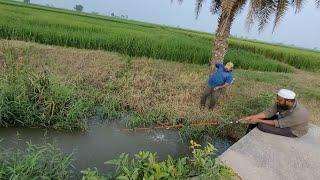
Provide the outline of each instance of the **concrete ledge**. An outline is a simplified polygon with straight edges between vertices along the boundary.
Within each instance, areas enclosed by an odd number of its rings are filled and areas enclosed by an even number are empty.
[[[320,180],[320,128],[314,125],[310,124],[309,133],[300,138],[289,138],[262,132],[256,128],[249,133],[232,146],[220,156],[218,158],[219,161],[232,168],[243,180],[288,180],[286,179],[295,180]]]

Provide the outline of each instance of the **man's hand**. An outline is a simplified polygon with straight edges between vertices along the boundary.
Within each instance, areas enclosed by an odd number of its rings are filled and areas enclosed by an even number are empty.
[[[219,90],[217,89],[221,89],[221,86],[216,86],[218,87],[212,87],[210,90],[211,93],[214,93],[212,92]]]
[[[218,86],[216,87],[214,87],[213,90],[216,91],[222,87]]]
[[[256,124],[260,122],[260,119],[253,117],[252,119],[251,117],[250,124]]]
[[[229,86],[231,84],[225,83],[224,85],[218,86],[214,88],[214,91],[218,91],[217,90],[225,88]]]
[[[250,121],[252,117],[253,116],[246,116],[248,117],[244,117],[240,119],[240,122],[246,124],[248,124]]]
[[[215,64],[212,64],[211,63],[210,68],[211,73],[215,72],[216,66]]]
[[[256,116],[250,116],[242,118],[241,117],[240,122],[241,122],[245,124],[256,124],[260,122],[260,119],[255,117]]]

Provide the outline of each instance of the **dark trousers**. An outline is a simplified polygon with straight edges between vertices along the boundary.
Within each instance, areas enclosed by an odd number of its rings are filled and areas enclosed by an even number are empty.
[[[222,92],[222,89],[219,89],[215,91],[214,92],[213,87],[209,87],[208,85],[204,91],[201,97],[201,99],[200,104],[202,108],[204,108],[208,97],[210,97],[209,108],[209,109],[213,109],[215,106],[218,99]]]
[[[261,123],[256,123],[258,124],[250,124],[247,130],[246,134],[250,132],[250,131],[256,127],[260,130],[264,132],[279,135],[289,137],[296,137],[298,136],[294,135],[289,127],[285,128],[280,128],[276,127]],[[274,116],[270,118],[266,118],[265,120],[276,120],[277,118],[276,114],[275,116]]]

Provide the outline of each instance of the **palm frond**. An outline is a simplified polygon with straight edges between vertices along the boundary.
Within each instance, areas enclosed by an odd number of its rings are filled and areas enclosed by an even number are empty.
[[[196,19],[199,17],[200,11],[204,2],[206,1],[204,0],[196,0],[196,4],[194,5],[196,5],[195,10],[196,15]]]
[[[262,1],[264,0],[251,0],[250,3],[249,9],[246,19],[246,27],[248,31],[250,30],[254,22],[255,17],[258,13],[262,6]]]
[[[299,13],[301,11],[303,3],[303,0],[293,0],[295,1],[294,5],[295,3],[295,9],[296,7],[295,13]]]
[[[271,21],[271,19],[272,15],[276,12],[277,6],[274,0],[263,0],[260,8],[257,13],[256,18],[257,20],[258,18],[258,29],[259,33],[261,33],[265,27],[267,23]]]
[[[278,0],[276,11],[274,22],[273,28],[272,32],[273,30],[273,33],[276,27],[279,23],[281,19],[284,15],[284,14],[288,8],[288,7],[290,4],[291,3],[287,0]]]
[[[221,11],[221,6],[222,0],[213,0],[211,1],[210,12],[213,14],[219,14]]]
[[[304,0],[251,0],[249,10],[246,21],[246,25],[249,32],[249,30],[256,19],[258,22],[258,27],[259,33],[261,33],[265,27],[265,25],[271,21],[271,17],[275,16],[273,23],[273,28],[272,32],[274,32],[275,28],[276,28],[283,17],[289,6],[295,7],[295,11],[296,13],[300,12],[303,6]]]
[[[316,0],[316,7],[319,8],[320,8],[320,0]]]
[[[247,1],[248,0],[238,0],[237,3],[236,3],[234,8],[236,12],[236,14],[240,13],[243,9]]]
[[[248,32],[256,19],[258,22],[258,27],[259,33],[261,33],[265,27],[265,26],[270,20],[272,16],[275,11],[276,3],[274,0],[251,0],[251,1],[248,14],[247,15],[246,24]]]

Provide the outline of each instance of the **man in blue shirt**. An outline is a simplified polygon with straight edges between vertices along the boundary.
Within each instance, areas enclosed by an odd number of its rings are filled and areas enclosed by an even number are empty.
[[[204,108],[207,98],[211,95],[209,107],[209,109],[214,109],[216,102],[221,94],[222,90],[232,84],[233,78],[232,74],[233,64],[232,62],[228,62],[225,66],[223,64],[217,63],[216,66],[216,72],[209,76],[208,85],[203,94],[201,98],[201,108]]]

